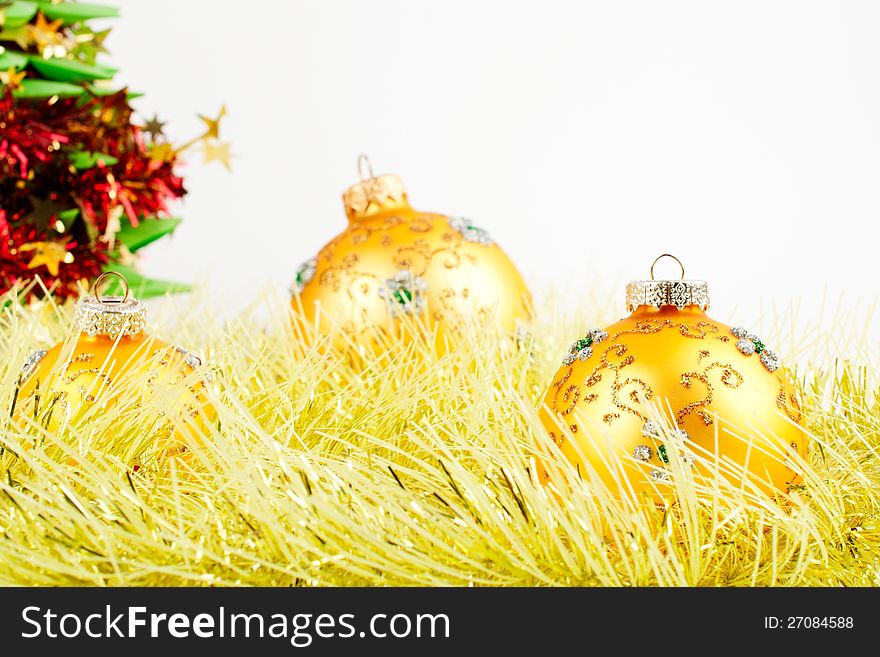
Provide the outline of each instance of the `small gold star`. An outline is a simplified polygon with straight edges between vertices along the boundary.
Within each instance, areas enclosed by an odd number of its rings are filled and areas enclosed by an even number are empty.
[[[0,71],[0,81],[4,85],[9,87],[13,90],[21,88],[21,81],[26,77],[26,73],[23,69],[19,74],[14,67],[10,67],[7,71]]]
[[[155,162],[169,162],[174,159],[176,153],[173,147],[168,143],[163,143],[159,144],[153,144],[150,150],[150,158]]]
[[[91,44],[95,51],[105,52],[103,45],[111,29],[106,29],[102,31],[93,31],[83,27],[74,31],[74,41],[78,44]]]
[[[92,43],[98,52],[108,53],[104,45],[104,42],[110,33],[111,30],[109,28],[104,30],[94,32],[93,35]]]
[[[87,64],[94,64],[98,54],[108,52],[103,44],[110,30],[108,29],[96,32],[84,26],[73,30],[73,35],[70,41],[77,57]]]
[[[61,263],[70,264],[74,262],[74,255],[68,251],[66,246],[70,238],[66,238],[59,242],[35,242],[23,244],[18,251],[25,252],[35,251],[34,255],[31,260],[27,265],[29,269],[35,269],[44,265],[52,276],[58,276]]]
[[[153,118],[146,121],[143,126],[143,130],[151,135],[152,140],[155,141],[160,136],[164,136],[163,128],[166,122],[160,122],[156,113]]]
[[[225,143],[213,143],[206,141],[204,145],[204,162],[208,163],[212,161],[218,161],[222,163],[227,170],[231,170],[231,155],[230,150],[231,144],[227,142]]]
[[[23,221],[36,225],[38,228],[45,229],[52,225],[60,213],[67,209],[50,199],[44,200],[31,196],[29,197],[32,207],[32,211],[23,217]]]
[[[66,49],[63,45],[64,38],[62,33],[57,32],[64,22],[61,18],[51,22],[47,21],[43,13],[39,11],[35,25],[28,25],[30,36],[44,57],[62,57],[66,55]]]
[[[200,119],[204,122],[207,127],[207,131],[203,135],[204,138],[208,138],[219,139],[220,120],[226,115],[226,108],[225,103],[221,108],[216,119],[212,119],[203,115],[198,115]]]

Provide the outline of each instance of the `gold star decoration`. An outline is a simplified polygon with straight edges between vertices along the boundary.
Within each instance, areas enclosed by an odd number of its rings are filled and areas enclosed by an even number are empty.
[[[58,57],[65,57],[67,54],[66,40],[63,33],[58,32],[63,24],[63,19],[58,19],[49,23],[42,12],[38,12],[37,16],[36,23],[28,26],[31,38],[38,48],[41,54],[45,58]]]
[[[176,154],[174,149],[170,144],[166,142],[167,143],[155,144],[151,146],[149,154],[152,161],[157,162],[164,162],[173,160]]]
[[[54,223],[60,213],[67,209],[50,199],[44,200],[33,196],[29,197],[32,207],[32,211],[23,217],[23,221],[31,223],[44,230]]]
[[[11,88],[13,91],[22,87],[21,82],[26,77],[26,73],[23,69],[19,74],[14,67],[10,67],[7,71],[0,71],[0,83]]]
[[[95,48],[97,52],[108,53],[104,45],[104,42],[110,33],[111,29],[107,29],[93,32],[92,44]]]
[[[98,54],[108,52],[104,45],[104,42],[110,32],[110,28],[100,31],[93,31],[87,27],[83,26],[73,30],[73,42],[75,45],[75,55],[87,64],[94,64]]]
[[[166,122],[159,121],[157,113],[153,118],[146,121],[143,126],[143,130],[151,135],[152,140],[156,141],[160,136],[164,137],[163,128]]]
[[[204,145],[204,149],[203,154],[205,163],[216,161],[221,162],[227,170],[231,170],[231,151],[230,153],[231,144],[227,142],[223,143],[213,143],[207,140]]]
[[[214,160],[218,160],[222,162],[229,168],[229,144],[219,143],[215,145],[209,144],[210,140],[219,140],[220,122],[227,112],[226,104],[223,104],[216,118],[212,118],[199,114],[198,118],[204,123],[207,128],[205,132],[195,137],[189,141],[175,148],[176,153],[183,153],[200,142],[204,142],[205,146],[204,154],[205,162],[209,162]]]
[[[20,252],[35,252],[27,267],[30,269],[35,269],[44,265],[52,276],[58,276],[60,263],[70,264],[74,262],[74,255],[67,250],[67,244],[70,238],[66,238],[60,241],[46,242],[33,242],[24,244],[18,248]]]
[[[104,46],[104,42],[110,32],[110,28],[100,31],[94,31],[84,26],[74,30],[74,40],[78,45],[91,44],[94,49],[99,52],[107,52]]]
[[[112,129],[127,125],[131,123],[131,116],[134,111],[128,103],[127,97],[128,93],[127,87],[106,95],[100,98],[100,121],[106,126]],[[103,133],[99,132],[99,138]]]
[[[2,31],[4,40],[9,40],[13,41],[23,50],[27,50],[32,42],[31,34],[29,30],[30,25],[24,25],[17,28]]]
[[[205,138],[219,139],[219,131],[221,119],[225,116],[227,110],[225,104],[221,106],[221,108],[216,119],[212,119],[203,115],[197,115],[207,127],[207,129],[203,136]]]

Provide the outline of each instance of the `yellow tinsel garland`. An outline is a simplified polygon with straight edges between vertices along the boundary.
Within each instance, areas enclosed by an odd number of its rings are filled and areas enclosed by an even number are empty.
[[[545,308],[525,344],[475,329],[455,352],[437,358],[418,345],[400,345],[380,358],[364,353],[354,367],[348,354],[333,352],[326,343],[294,350],[294,331],[285,299],[265,297],[258,306],[225,325],[200,313],[183,313],[155,333],[202,352],[212,369],[218,425],[199,440],[185,471],[150,455],[152,432],[162,425],[164,400],[127,406],[110,416],[97,413],[55,435],[32,423],[17,427],[10,415],[20,366],[30,352],[64,338],[70,311],[42,301],[25,309],[4,298],[0,328],[0,518],[0,583],[48,585],[704,585],[874,586],[880,583],[878,354],[864,344],[847,363],[832,357],[842,329],[856,335],[863,327],[837,328],[837,337],[814,333],[806,345],[782,333],[780,314],[772,319],[770,332],[786,357],[795,358],[812,450],[803,485],[788,505],[730,486],[705,491],[686,477],[678,477],[665,507],[636,500],[579,477],[562,458],[555,464],[571,476],[557,477],[555,493],[535,481],[536,440],[550,449],[535,410],[563,350],[583,327],[604,320],[593,311],[588,325]]]

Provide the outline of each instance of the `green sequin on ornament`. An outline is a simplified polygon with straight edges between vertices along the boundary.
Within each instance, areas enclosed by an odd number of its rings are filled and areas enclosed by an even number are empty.
[[[398,317],[404,314],[411,315],[424,312],[427,307],[427,295],[428,288],[427,284],[420,276],[412,274],[409,270],[400,270],[391,278],[386,280],[383,286],[379,287],[379,296],[385,300],[391,317]]]
[[[658,457],[663,463],[667,464],[669,463],[669,459],[666,447],[664,444],[660,444],[657,449]]]
[[[569,353],[564,356],[562,361],[564,365],[569,365],[573,363],[577,360],[584,361],[588,359],[592,354],[592,346],[597,343],[601,342],[608,337],[608,333],[600,329],[590,329],[584,337],[577,340],[570,347]]]

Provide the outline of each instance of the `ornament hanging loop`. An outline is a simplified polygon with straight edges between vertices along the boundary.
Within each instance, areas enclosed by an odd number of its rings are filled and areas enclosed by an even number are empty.
[[[633,312],[643,306],[659,309],[665,306],[674,306],[680,310],[688,306],[696,306],[704,311],[708,309],[710,300],[708,286],[705,281],[697,280],[685,280],[685,269],[680,259],[671,254],[665,253],[657,257],[650,266],[650,280],[631,281],[626,288],[626,304],[629,311]],[[680,266],[681,280],[655,279],[654,271],[657,264],[662,258],[671,258]]]
[[[121,273],[114,271],[109,271],[100,275],[96,280],[93,286],[93,293],[96,300],[102,304],[121,304],[126,302],[129,297],[129,286],[126,278]],[[118,297],[110,297],[102,296],[99,290],[99,285],[110,277],[115,277],[119,279],[123,288],[123,295],[121,299]]]
[[[679,265],[681,272],[681,280],[684,280],[685,276],[685,269],[682,262],[677,257],[669,253],[665,253],[658,256],[653,262],[650,268],[650,276],[652,281],[655,280],[654,271],[656,264],[662,259],[666,257],[673,259]]]
[[[370,160],[366,154],[359,154],[357,161],[358,174],[361,181],[364,181],[375,177]]]

